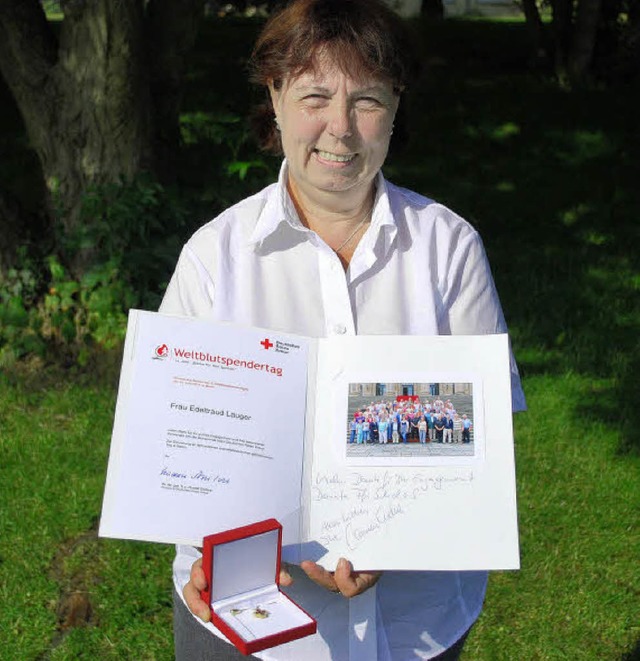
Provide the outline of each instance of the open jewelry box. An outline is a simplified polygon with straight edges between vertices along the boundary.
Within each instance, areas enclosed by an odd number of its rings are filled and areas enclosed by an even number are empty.
[[[282,534],[282,526],[275,518],[208,536],[203,539],[203,567],[209,587],[201,593],[203,598],[211,607],[213,624],[244,654],[249,654],[315,633],[317,628],[316,621],[280,590],[279,581]]]

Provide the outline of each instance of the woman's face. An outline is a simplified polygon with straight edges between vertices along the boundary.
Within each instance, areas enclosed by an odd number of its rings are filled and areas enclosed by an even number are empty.
[[[374,78],[354,79],[343,72],[327,57],[320,57],[315,73],[309,72],[292,79],[286,79],[278,90],[270,88],[276,119],[280,127],[283,150],[288,162],[291,185],[313,199],[318,199],[318,193],[354,193],[358,198],[367,194],[387,154],[394,119],[398,104],[398,97],[388,81]]]

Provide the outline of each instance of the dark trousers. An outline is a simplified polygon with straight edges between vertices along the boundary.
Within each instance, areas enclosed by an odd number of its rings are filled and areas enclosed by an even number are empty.
[[[173,614],[175,654],[176,661],[239,661],[256,657],[243,655],[232,645],[222,640],[199,624],[189,611],[174,589],[173,600]]]

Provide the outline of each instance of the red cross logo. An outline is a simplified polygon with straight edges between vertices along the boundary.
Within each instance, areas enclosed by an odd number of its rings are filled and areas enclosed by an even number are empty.
[[[275,346],[270,342],[271,341],[267,338],[259,343],[267,350],[272,347]]]

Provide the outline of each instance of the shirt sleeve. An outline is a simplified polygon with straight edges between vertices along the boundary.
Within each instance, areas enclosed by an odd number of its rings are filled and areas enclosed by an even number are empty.
[[[475,231],[461,242],[460,248],[451,265],[447,289],[443,297],[444,309],[441,333],[461,335],[507,333],[507,327],[487,257],[479,234]],[[512,395],[512,407],[514,412],[526,410],[526,402],[513,352],[510,350],[510,360]]]
[[[200,317],[212,317],[215,289],[214,278],[188,243],[183,249],[159,309],[160,313]]]

